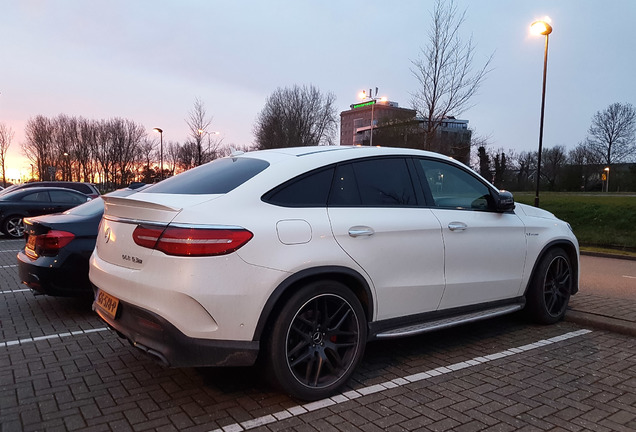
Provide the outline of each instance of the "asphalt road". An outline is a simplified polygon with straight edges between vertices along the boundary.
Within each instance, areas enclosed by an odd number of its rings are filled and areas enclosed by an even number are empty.
[[[608,258],[588,256],[583,255],[580,260],[581,266],[580,293],[599,295],[606,297],[623,299],[636,300],[636,261]]]

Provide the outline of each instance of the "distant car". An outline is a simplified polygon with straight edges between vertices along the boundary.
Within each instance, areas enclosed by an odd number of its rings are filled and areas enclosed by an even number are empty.
[[[1,196],[7,193],[26,188],[41,187],[61,187],[75,190],[84,194],[92,198],[96,198],[100,196],[100,193],[94,184],[85,182],[50,181],[45,181],[41,182],[32,182],[13,185],[2,191],[0,191],[0,196]]]
[[[440,154],[409,149],[365,147],[324,146],[276,149],[233,154],[185,172],[128,197],[105,197],[105,209],[90,267],[90,280],[96,288],[94,307],[101,319],[142,351],[173,367],[242,366],[253,364],[260,355],[271,380],[289,394],[308,400],[330,397],[345,384],[362,358],[367,341],[408,336],[523,310],[538,323],[555,323],[564,317],[570,296],[578,291],[579,245],[570,226],[547,211],[514,202],[510,192],[500,191],[465,165]]]
[[[22,282],[37,293],[58,296],[91,296],[93,292],[88,276],[89,259],[95,245],[99,225],[104,209],[104,203],[101,197],[64,212],[24,219],[26,244],[17,256],[19,274]],[[112,192],[106,196],[127,196],[137,191],[127,188]]]
[[[71,189],[47,187],[35,187],[15,190],[6,194],[0,196],[0,230],[7,236],[14,238],[22,238],[24,231],[23,218],[28,217],[61,212],[77,206],[91,200],[91,198],[84,194]]]

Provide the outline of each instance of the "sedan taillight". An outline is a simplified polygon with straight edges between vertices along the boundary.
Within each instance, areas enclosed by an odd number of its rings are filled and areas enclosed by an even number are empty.
[[[211,229],[168,227],[167,228],[144,225],[138,225],[132,235],[135,243],[140,246],[158,250],[168,255],[179,256],[211,256],[228,254],[237,250],[249,241],[254,236],[250,231],[243,229]]]
[[[52,230],[45,234],[35,236],[35,240],[33,244],[33,250],[37,256],[54,256],[63,248],[71,242],[75,237],[74,233],[56,230]]]

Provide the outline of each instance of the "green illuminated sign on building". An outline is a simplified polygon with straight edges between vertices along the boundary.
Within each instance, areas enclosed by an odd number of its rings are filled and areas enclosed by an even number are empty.
[[[367,106],[374,105],[376,102],[376,100],[372,100],[370,101],[361,103],[352,105],[353,110],[354,109]]]

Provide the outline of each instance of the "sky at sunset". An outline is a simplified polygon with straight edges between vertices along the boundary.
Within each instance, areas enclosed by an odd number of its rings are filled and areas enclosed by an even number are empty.
[[[29,167],[21,152],[25,123],[36,114],[52,117],[62,114],[92,119],[127,118],[145,126],[150,134],[153,127],[162,127],[164,141],[184,142],[187,136],[186,118],[196,98],[202,99],[212,120],[211,130],[219,131],[225,145],[245,146],[253,142],[253,124],[267,97],[279,87],[309,84],[336,95],[339,112],[350,108],[360,90],[378,86],[379,94],[410,108],[410,95],[418,85],[409,68],[428,38],[433,0],[378,0],[302,1],[294,0],[240,1],[60,0],[56,1],[0,0],[1,21],[0,30],[0,121],[12,127],[16,133],[9,152],[8,171]],[[636,104],[634,32],[636,0],[517,0],[456,0],[460,9],[467,9],[467,20],[463,27],[464,37],[472,35],[477,47],[475,62],[479,66],[494,52],[493,69],[472,102],[476,105],[459,115],[479,135],[488,137],[492,149],[531,151],[537,150],[540,109],[544,38],[529,35],[529,24],[548,15],[555,31],[550,35],[544,138],[544,147],[563,145],[570,150],[585,138],[593,114],[615,102]]]

